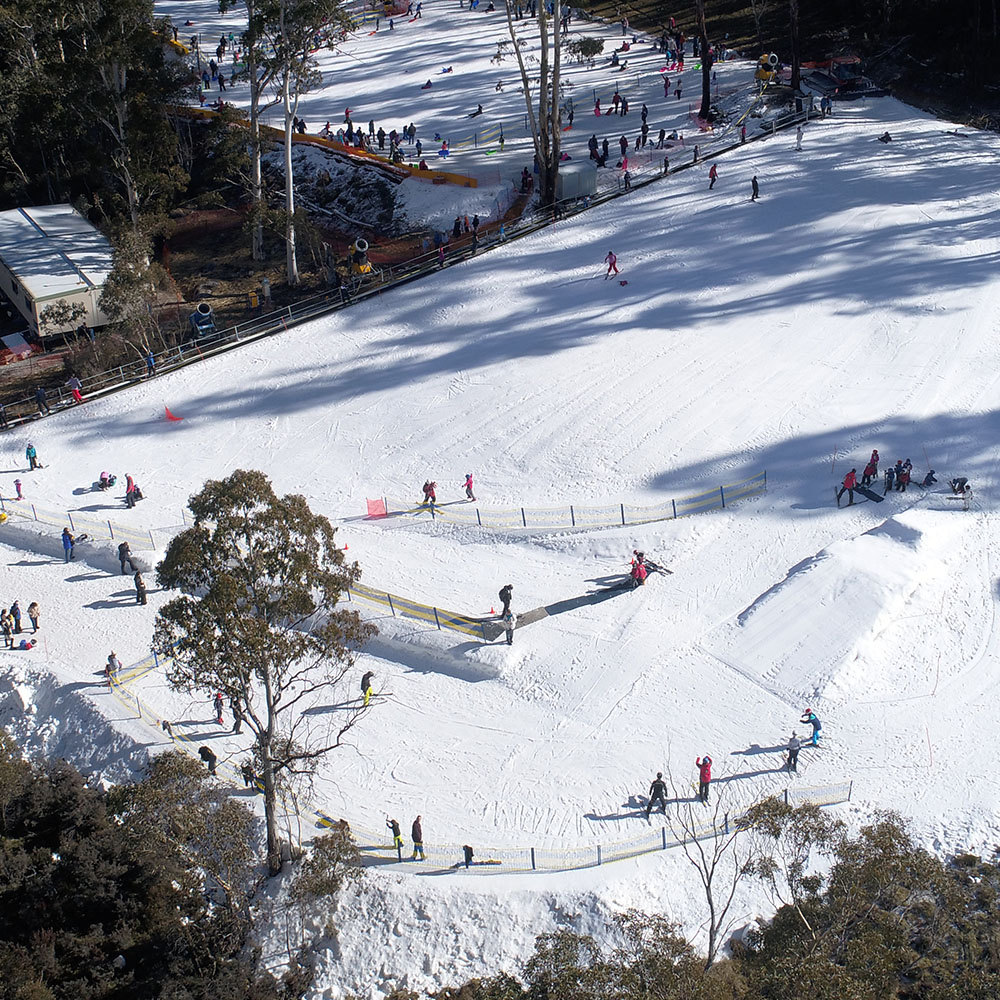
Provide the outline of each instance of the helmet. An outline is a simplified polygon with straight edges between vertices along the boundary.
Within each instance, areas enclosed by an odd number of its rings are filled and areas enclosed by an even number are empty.
[[[805,710],[805,714],[810,714],[813,712],[812,708],[808,708]]]
[[[662,772],[657,772],[657,779],[661,779],[662,777]]]

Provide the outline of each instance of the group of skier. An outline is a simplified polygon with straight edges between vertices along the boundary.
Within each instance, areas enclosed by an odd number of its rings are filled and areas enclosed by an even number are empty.
[[[857,478],[857,469],[853,468],[846,474],[837,495],[838,507],[844,493],[848,492],[850,506],[854,503],[854,494],[856,490],[866,494],[871,492],[870,487],[878,482],[879,450],[873,449],[871,456],[863,471],[860,483]],[[894,466],[887,467],[884,472],[883,498],[891,490],[905,492],[912,481],[912,461],[908,458],[896,462]],[[929,469],[917,484],[922,488],[929,488],[937,482],[935,470]],[[963,493],[967,487],[968,481],[967,477],[960,477],[950,482],[954,494]],[[961,481],[961,489],[957,489],[954,484]]]
[[[709,800],[709,790],[712,779],[712,769],[713,761],[710,755],[706,754],[697,758],[695,764],[699,773],[697,800],[707,804]],[[667,807],[667,785],[663,778],[662,772],[657,772],[656,777],[650,785],[645,812],[647,819],[658,803],[665,815]],[[811,726],[812,734],[806,745],[818,747],[822,732],[821,722],[812,708],[806,708],[799,723]],[[794,730],[788,740],[785,767],[789,773],[797,773],[798,757],[803,744]]]
[[[436,481],[426,480],[422,488],[423,497],[419,503],[422,505],[433,505],[437,503],[437,499],[436,495],[437,485]],[[463,487],[465,491],[466,498],[470,501],[475,502],[476,498],[474,492],[473,473],[467,473],[464,480]]]

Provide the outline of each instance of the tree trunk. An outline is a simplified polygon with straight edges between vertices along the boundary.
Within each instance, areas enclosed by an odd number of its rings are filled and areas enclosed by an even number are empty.
[[[266,829],[266,845],[268,872],[272,877],[280,873],[283,867],[277,819],[277,791],[269,747],[262,738],[259,743],[261,760],[261,776],[263,788]]]
[[[790,32],[791,58],[791,89],[796,92],[800,89],[800,76],[801,62],[799,32],[799,0],[789,0]]]
[[[252,232],[252,260],[259,261],[264,260],[263,219],[264,198],[262,177],[260,118],[260,104],[265,82],[259,79],[257,40],[255,32],[256,16],[255,0],[247,0],[247,43],[245,57],[251,99],[249,128],[250,134],[251,183],[250,190],[254,218]]]
[[[700,41],[702,73],[702,98],[698,116],[705,120],[709,120],[711,111],[711,77],[712,59],[709,50],[704,0],[696,0],[697,29]]]
[[[292,149],[293,121],[298,102],[297,94],[293,103],[290,90],[291,82],[291,72],[285,72],[282,91],[285,111],[285,139],[284,162],[285,169],[286,257],[287,283],[290,287],[299,284],[299,277],[297,266],[296,247],[294,181],[292,161]]]

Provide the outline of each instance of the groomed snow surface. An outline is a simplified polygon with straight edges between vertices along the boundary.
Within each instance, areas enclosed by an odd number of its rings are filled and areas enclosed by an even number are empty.
[[[333,316],[4,436],[3,497],[19,473],[27,500],[167,536],[180,527],[185,500],[207,479],[254,467],[334,520],[368,584],[468,614],[488,614],[503,583],[513,582],[516,612],[582,596],[626,568],[635,547],[673,568],[640,590],[555,614],[517,632],[514,646],[484,644],[364,609],[382,628],[357,670],[374,669],[380,698],[345,750],[324,763],[315,804],[366,828],[421,815],[427,843],[572,849],[656,831],[634,807],[656,771],[671,769],[684,795],[696,776],[694,757],[709,752],[728,795],[743,803],[788,785],[779,751],[807,705],[824,721],[824,748],[804,751],[793,787],[854,780],[852,804],[834,809],[856,824],[888,806],[909,817],[920,840],[937,851],[992,849],[1000,754],[993,739],[999,638],[995,615],[1000,538],[992,513],[997,461],[997,136],[955,136],[951,126],[890,100],[836,107],[834,118],[808,125],[802,153],[789,133],[720,158],[717,187],[709,193],[706,164]],[[705,912],[693,872],[677,849],[583,872],[525,875],[460,870],[428,878],[417,863],[371,868],[360,897],[339,906],[315,996],[380,995],[395,986],[426,989],[517,966],[538,934],[563,924],[604,937],[606,915],[628,905],[668,914],[699,940]],[[43,605],[38,648],[0,656],[0,719],[29,751],[69,757],[84,770],[118,781],[165,742],[97,684],[110,649],[127,665],[147,655],[160,592],[139,609],[107,543],[85,543],[65,565],[56,534],[0,527],[0,594]],[[460,500],[463,475],[474,472],[479,500],[491,506],[658,502],[736,480],[766,468],[769,492],[726,509],[638,528],[538,534],[457,529],[423,517],[364,520],[366,497],[417,496],[425,478],[438,480],[440,501]],[[833,490],[849,469],[862,470],[874,446],[885,464],[910,457],[916,470],[970,477],[976,497],[967,513],[938,486],[837,509]],[[135,693],[229,760],[248,746],[213,723],[209,700],[176,695],[156,670],[134,683]],[[90,488],[102,469],[135,476],[148,496],[135,510]],[[767,910],[764,897],[749,888],[737,901],[738,923]],[[626,283],[604,279],[603,257],[613,248]],[[46,468],[25,474],[24,449],[30,438]],[[265,953],[280,964],[282,935],[276,924]],[[748,201],[754,172],[762,199]]]

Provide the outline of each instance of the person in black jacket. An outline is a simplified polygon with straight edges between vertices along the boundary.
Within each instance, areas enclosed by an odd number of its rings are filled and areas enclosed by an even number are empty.
[[[413,844],[413,851],[412,860],[417,860],[419,851],[419,856],[420,860],[426,860],[423,845],[423,840],[421,820],[421,816],[419,814],[412,824],[411,833]]]
[[[656,779],[651,783],[646,812],[647,819],[648,818],[654,805],[657,801],[661,804],[662,810],[665,815],[666,811],[666,785],[662,778],[662,772],[657,772]]]
[[[387,818],[386,825],[391,831],[393,838],[393,845],[397,852],[398,857],[401,861],[402,839],[400,828],[397,820],[393,819]]]
[[[361,688],[363,695],[364,703],[364,707],[367,707],[372,693],[372,680],[374,676],[374,672],[370,670],[363,675],[361,682]]]
[[[513,585],[508,583],[501,588],[498,595],[502,603],[501,617],[505,616],[510,610],[510,606],[512,598]]]

